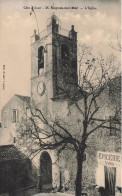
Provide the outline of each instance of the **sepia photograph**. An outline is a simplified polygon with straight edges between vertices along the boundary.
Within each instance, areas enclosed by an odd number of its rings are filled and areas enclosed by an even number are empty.
[[[121,145],[121,56],[122,52],[121,39],[121,0],[61,0],[0,0],[0,196],[122,196]]]

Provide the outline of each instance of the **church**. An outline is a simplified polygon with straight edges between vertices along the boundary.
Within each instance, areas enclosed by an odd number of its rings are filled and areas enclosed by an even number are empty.
[[[70,123],[74,122],[74,126],[80,122],[81,115],[69,100],[67,94],[73,97],[72,92],[76,94],[77,100],[81,99],[77,94],[77,90],[76,86],[78,82],[77,48],[77,34],[73,24],[65,36],[61,34],[60,20],[54,15],[47,21],[46,32],[38,34],[35,29],[34,34],[31,38],[32,39],[31,46],[31,97],[18,95],[14,95],[8,103],[2,108],[2,128],[1,132],[0,145],[9,145],[13,144],[17,147],[17,135],[16,131],[17,127],[22,121],[23,119],[27,120],[28,116],[29,105],[32,104],[37,108],[44,112],[44,114],[54,119],[58,118],[62,119],[62,121],[69,118]],[[94,143],[93,147],[87,148],[84,154],[83,173],[83,179],[82,186],[91,186],[94,184],[107,188],[108,195],[114,195],[116,186],[121,186],[120,173],[120,159],[121,157],[120,138],[117,136],[110,130],[113,133],[99,134],[94,134],[90,139]],[[33,165],[36,166],[37,176],[42,176],[43,184],[50,184],[53,188],[57,188],[61,186],[66,187],[68,182],[71,189],[75,186],[75,180],[77,163],[76,162],[76,154],[71,151],[65,151],[61,158],[58,161],[57,150],[43,150],[38,153],[33,155],[32,160]],[[112,116],[113,105],[120,106],[120,77],[113,79],[113,83],[118,85],[111,85],[102,93],[103,100],[99,102],[101,106],[101,109],[99,113],[99,117],[108,115]],[[110,95],[112,91],[114,94]],[[44,129],[43,124],[41,128]]]

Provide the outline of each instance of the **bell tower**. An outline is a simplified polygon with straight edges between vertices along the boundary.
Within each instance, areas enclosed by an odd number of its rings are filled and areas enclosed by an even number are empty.
[[[53,14],[47,21],[47,25],[46,29],[41,33],[37,34],[35,29],[34,31],[34,35],[30,38],[32,38],[31,49],[31,93],[32,101],[33,99],[35,105],[37,105],[44,102],[44,107],[48,108],[49,100],[54,101],[59,98],[59,99],[63,99],[65,97],[66,93],[70,93],[72,90],[76,88],[77,80],[77,34],[74,29],[74,27],[72,24],[71,30],[67,32],[67,36],[62,34],[63,30],[61,27],[61,23],[57,16]]]
[[[60,27],[58,31],[59,32],[53,32],[52,36],[53,50],[53,65],[54,71],[53,73],[55,81],[55,87],[54,98],[61,98],[61,99],[65,97],[67,93],[72,93],[76,88],[78,80],[77,79],[77,32],[75,32],[74,27],[74,25],[72,25],[70,31],[67,31]]]
[[[31,95],[32,103],[41,110],[43,114],[46,118],[49,117],[52,121],[54,118],[62,115],[64,117],[66,116],[69,110],[67,108],[68,103],[66,98],[67,93],[71,93],[72,91],[76,89],[77,79],[77,34],[74,29],[74,26],[72,26],[70,31],[65,31],[67,34],[64,35],[64,31],[61,27],[61,23],[59,19],[53,14],[47,21],[47,25],[45,30],[38,34],[34,29],[34,35],[30,38],[32,39],[31,48]],[[46,180],[52,180],[53,186],[58,187],[60,183],[60,174],[59,169],[57,165],[53,164],[52,167],[52,178]],[[53,160],[57,160],[57,156],[54,150],[50,153],[54,153]],[[41,128],[45,129],[45,124]],[[40,169],[42,168],[38,168],[40,172],[43,173]],[[58,178],[55,180],[55,176]]]

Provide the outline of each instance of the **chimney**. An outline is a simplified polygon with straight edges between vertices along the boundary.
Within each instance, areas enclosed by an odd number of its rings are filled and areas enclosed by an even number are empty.
[[[39,35],[36,34],[36,29],[34,29],[34,33],[35,41],[39,40]]]
[[[77,32],[75,32],[74,28],[74,24],[73,26],[72,24],[71,29],[69,32],[69,36],[70,38],[75,40],[76,42],[77,40]]]

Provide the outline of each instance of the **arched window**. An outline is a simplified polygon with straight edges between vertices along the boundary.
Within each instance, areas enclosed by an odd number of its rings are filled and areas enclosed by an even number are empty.
[[[67,45],[63,44],[61,47],[61,54],[62,64],[63,66],[67,66],[68,65],[69,57],[69,50]]]
[[[42,45],[40,48],[39,46],[38,53],[38,73],[39,75],[39,70],[43,68],[44,68],[44,47]]]

